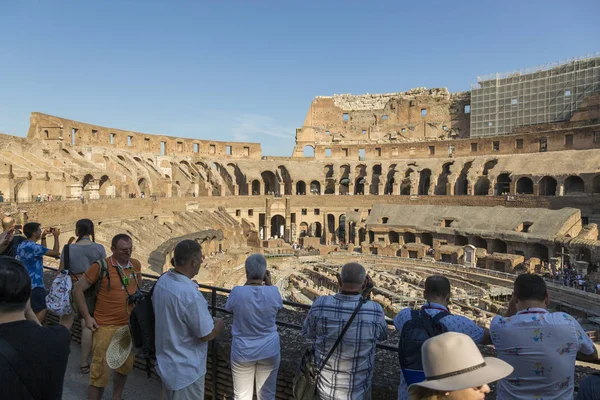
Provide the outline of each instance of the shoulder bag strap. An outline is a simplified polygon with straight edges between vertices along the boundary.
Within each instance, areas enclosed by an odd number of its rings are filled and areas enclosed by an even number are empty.
[[[0,337],[0,355],[5,359],[12,369],[21,384],[26,395],[26,399],[34,399],[34,398],[28,388],[28,385],[24,382],[28,379],[24,379],[20,372],[25,371],[30,371],[30,368],[25,366],[25,362],[15,349],[9,342],[4,339]],[[31,378],[28,374],[26,378]]]
[[[69,271],[70,267],[70,249],[69,244],[66,244],[63,248],[63,259],[64,269],[65,271]]]
[[[355,309],[353,313],[340,334],[333,346],[324,360],[321,366],[318,371],[320,373],[341,341],[346,332],[353,321],[359,310],[366,301],[361,295],[358,306]]]

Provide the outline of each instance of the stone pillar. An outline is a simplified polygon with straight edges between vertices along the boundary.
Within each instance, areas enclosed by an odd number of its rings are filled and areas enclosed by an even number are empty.
[[[239,186],[238,184],[234,184],[233,187],[234,191],[234,195],[237,196],[239,196]]]
[[[247,183],[247,192],[249,196],[252,196],[253,195],[252,190],[252,182],[248,182],[250,183]]]
[[[291,202],[289,197],[286,197],[285,200],[285,217],[284,236],[284,240],[289,243],[292,242],[291,231]]]
[[[452,183],[448,182],[446,184],[446,194],[450,196],[454,196],[455,195],[454,190],[454,185]]]
[[[385,183],[382,183],[381,180],[378,186],[378,195],[384,195],[385,189]]]
[[[285,193],[285,184],[284,182],[280,182],[279,185],[279,194],[283,196]]]
[[[273,199],[267,198],[266,197],[265,217],[264,234],[264,238],[267,239],[271,236],[270,226],[271,218],[271,212],[270,208],[272,200]]]
[[[345,222],[345,236],[344,240],[347,245],[349,243],[350,235],[350,225],[348,217],[346,215]]]
[[[334,193],[335,195],[339,195],[340,193],[339,188],[340,190],[340,184],[336,182],[334,185],[334,191],[335,189]]]
[[[540,190],[539,183],[534,183],[533,190],[534,197],[535,196],[540,196]]]
[[[325,194],[326,186],[326,181],[322,182],[320,182],[320,195],[324,195]]]
[[[226,196],[226,187],[224,182],[220,187],[220,196],[222,197]]]
[[[564,196],[564,183],[560,183],[557,185],[556,194],[558,196]]]
[[[516,183],[514,180],[510,182],[509,188],[509,192],[511,195],[515,195],[516,193]]]
[[[400,195],[400,184],[399,184],[396,182],[393,183],[392,194],[395,195]]]
[[[354,195],[354,181],[350,181],[348,186],[349,190],[348,188],[348,194],[350,195]]]
[[[211,183],[207,182],[206,181],[205,186],[207,190],[207,195],[208,197],[212,197],[213,195],[213,188]]]

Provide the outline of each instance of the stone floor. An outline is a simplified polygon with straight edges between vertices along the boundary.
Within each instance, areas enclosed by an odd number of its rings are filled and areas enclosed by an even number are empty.
[[[80,345],[76,343],[72,343],[70,356],[64,381],[63,394],[63,400],[81,400],[87,398],[87,390],[89,382],[89,374],[85,375],[81,374],[79,369],[80,361]],[[142,399],[147,400],[158,400],[160,395],[161,386],[160,381],[156,378],[147,379],[145,373],[138,369],[134,369],[128,378],[122,398],[125,400]],[[103,399],[112,399],[112,383],[106,388]]]

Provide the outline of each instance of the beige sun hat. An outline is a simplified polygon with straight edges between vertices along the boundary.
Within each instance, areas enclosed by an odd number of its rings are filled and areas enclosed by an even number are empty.
[[[489,357],[483,358],[477,346],[469,336],[461,333],[448,332],[429,339],[424,343],[421,350],[423,366],[426,380],[422,382],[411,385],[409,390],[415,386],[419,386],[439,391],[455,391],[480,386],[506,377],[513,371],[513,367],[498,358]]]
[[[133,345],[129,326],[123,326],[115,332],[107,349],[106,356],[107,365],[112,369],[118,369],[126,362],[132,350]]]

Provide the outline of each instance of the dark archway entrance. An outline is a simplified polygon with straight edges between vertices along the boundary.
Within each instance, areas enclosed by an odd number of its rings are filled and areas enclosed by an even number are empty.
[[[270,234],[272,238],[284,238],[285,232],[285,219],[283,216],[279,215],[274,215],[271,219],[271,230]]]

